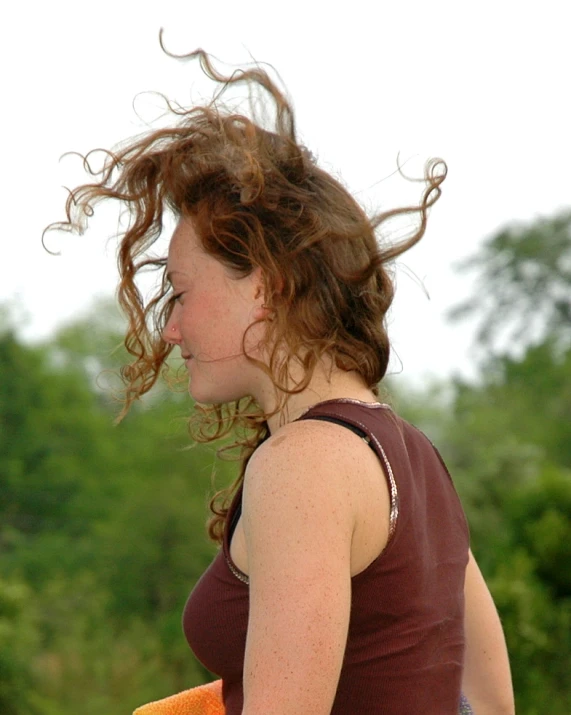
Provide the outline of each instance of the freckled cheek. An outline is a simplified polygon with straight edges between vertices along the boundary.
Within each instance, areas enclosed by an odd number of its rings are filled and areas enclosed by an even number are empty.
[[[224,303],[214,297],[210,296],[205,299],[196,298],[189,308],[186,321],[187,335],[192,342],[197,343],[205,349],[224,349],[235,348],[240,342],[243,331],[243,316],[225,301]]]

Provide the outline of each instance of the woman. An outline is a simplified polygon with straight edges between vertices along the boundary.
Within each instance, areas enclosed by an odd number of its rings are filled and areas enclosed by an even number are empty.
[[[393,297],[389,263],[417,242],[424,233],[428,210],[438,198],[447,167],[439,160],[427,164],[426,186],[419,206],[398,209],[369,219],[349,193],[317,164],[297,140],[291,106],[265,72],[258,68],[224,77],[215,72],[206,54],[199,50],[187,57],[198,57],[208,77],[227,86],[239,83],[264,93],[276,117],[271,129],[217,104],[186,109],[170,106],[178,118],[173,127],[151,133],[109,155],[97,181],[74,190],[68,199],[66,228],[78,228],[100,198],[116,198],[127,206],[132,220],[121,239],[119,299],[130,321],[125,343],[134,360],[125,370],[126,408],[152,387],[173,348],[179,348],[188,370],[190,394],[196,402],[195,438],[204,441],[220,438],[235,427],[241,454],[241,473],[232,489],[213,500],[210,535],[222,545],[219,553],[190,596],[182,619],[187,640],[205,665],[222,677],[224,704],[228,715],[359,713],[437,714],[458,713],[462,691],[478,715],[514,712],[507,654],[500,624],[488,590],[470,553],[467,524],[447,470],[430,441],[379,401],[379,386],[387,367],[390,349],[384,321]],[[384,246],[376,235],[389,218],[409,215],[419,217],[419,228],[401,245]],[[166,260],[148,253],[161,232],[165,210],[178,218]],[[135,281],[150,266],[162,271],[160,290],[145,305]]]

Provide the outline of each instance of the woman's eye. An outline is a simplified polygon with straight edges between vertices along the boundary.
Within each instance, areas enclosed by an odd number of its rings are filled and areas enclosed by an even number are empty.
[[[181,297],[183,296],[183,292],[179,292],[181,293],[174,294],[171,298],[171,301],[174,302],[180,302]]]

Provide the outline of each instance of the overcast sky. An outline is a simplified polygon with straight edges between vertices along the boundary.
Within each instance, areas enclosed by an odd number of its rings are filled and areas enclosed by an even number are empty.
[[[257,0],[147,3],[128,0],[90,4],[54,0],[33,6],[23,3],[0,10],[4,36],[0,50],[3,70],[2,153],[3,245],[0,290],[0,303],[17,300],[28,315],[19,322],[24,336],[43,338],[58,324],[86,310],[95,295],[113,294],[116,278],[112,222],[106,224],[104,212],[83,237],[53,236],[48,244],[63,254],[51,258],[39,243],[43,226],[63,217],[64,187],[83,181],[77,159],[59,160],[64,152],[110,147],[146,127],[132,107],[137,94],[155,89],[186,104],[199,92],[208,93],[197,67],[164,57],[158,43],[158,29],[164,26],[166,43],[177,53],[200,46],[233,66],[255,59],[275,66],[294,101],[301,137],[323,165],[334,172],[369,207],[386,207],[418,195],[418,189],[393,176],[398,153],[410,173],[418,173],[426,159],[439,155],[447,161],[450,172],[422,243],[401,259],[390,326],[396,355],[392,370],[417,383],[428,375],[473,374],[472,326],[448,326],[445,311],[468,293],[470,283],[453,266],[505,223],[531,220],[571,205],[571,104],[569,97],[571,59],[568,2],[424,2],[411,0],[344,3],[340,10],[332,2],[261,2]],[[148,121],[158,112],[155,99],[144,94],[134,103],[139,115]]]

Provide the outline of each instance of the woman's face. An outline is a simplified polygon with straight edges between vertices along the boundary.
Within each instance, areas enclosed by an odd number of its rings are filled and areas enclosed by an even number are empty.
[[[265,376],[260,369],[248,362],[242,351],[242,340],[247,327],[255,321],[265,317],[266,311],[262,307],[264,294],[261,270],[256,268],[249,276],[239,278],[217,260],[204,252],[190,219],[182,219],[175,230],[170,243],[167,270],[175,298],[172,312],[163,334],[164,341],[179,346],[189,373],[189,392],[196,401],[204,403],[218,403],[229,402],[254,393]],[[256,348],[264,333],[264,323],[259,323],[247,333],[246,348],[250,356],[260,359],[260,355]]]

